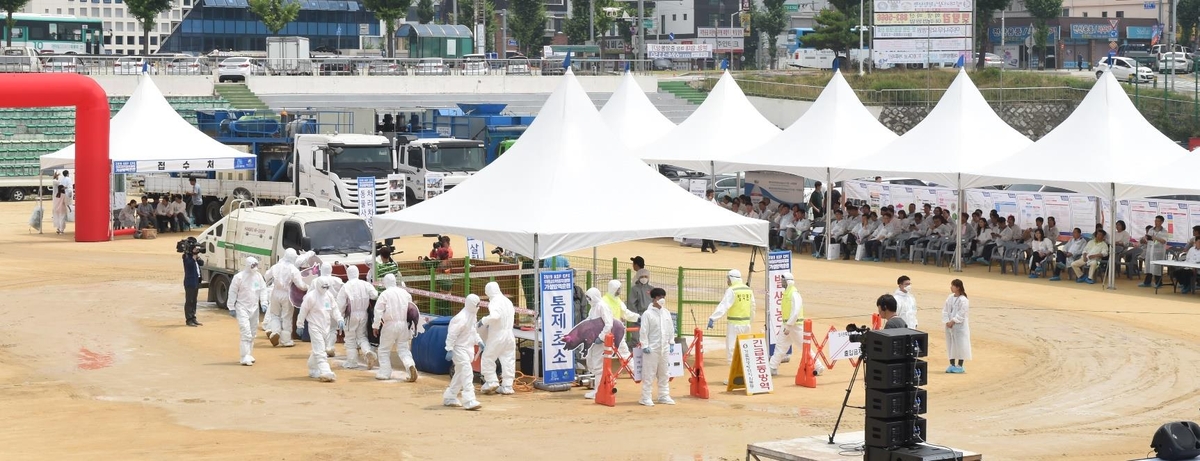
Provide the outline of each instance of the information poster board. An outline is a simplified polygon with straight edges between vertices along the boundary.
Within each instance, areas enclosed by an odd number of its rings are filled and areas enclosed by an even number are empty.
[[[387,203],[389,212],[397,212],[405,209],[407,204],[406,187],[406,179],[404,174],[390,174],[387,176],[388,182],[388,186]]]
[[[767,340],[762,333],[738,335],[734,360],[731,366],[727,387],[727,391],[733,391],[739,389],[744,389],[747,395],[769,393],[773,391],[773,383],[768,364],[769,357]]]
[[[768,295],[769,299],[767,317],[767,333],[770,344],[770,353],[774,354],[774,348],[782,336],[783,323],[782,304],[783,294],[786,288],[786,281],[782,275],[792,271],[791,251],[768,252],[768,278],[770,282]]]
[[[440,195],[444,192],[444,174],[435,172],[427,172],[425,180],[425,201],[436,197]]]
[[[373,217],[376,213],[376,199],[375,194],[376,178],[372,176],[357,177],[358,189],[358,213],[366,222],[369,228],[373,228]]]
[[[570,383],[575,381],[575,371],[574,354],[566,348],[563,336],[574,326],[573,289],[574,285],[573,272],[569,270],[541,272],[541,293],[540,314],[542,335],[543,379],[546,384]]]

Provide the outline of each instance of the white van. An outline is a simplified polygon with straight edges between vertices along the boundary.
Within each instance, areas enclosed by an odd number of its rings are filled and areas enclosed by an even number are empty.
[[[0,73],[29,73],[42,72],[42,64],[36,51],[31,47],[0,47]]]
[[[488,75],[488,65],[484,54],[470,54],[463,56],[462,69],[462,75]]]

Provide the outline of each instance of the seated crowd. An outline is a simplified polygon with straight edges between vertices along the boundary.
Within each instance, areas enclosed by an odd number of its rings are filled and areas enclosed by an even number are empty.
[[[188,208],[185,204],[181,195],[159,197],[156,201],[143,196],[140,204],[135,200],[131,200],[118,214],[117,224],[119,228],[127,228],[142,229],[153,228],[161,233],[169,230],[173,232],[188,231],[193,227],[192,218],[187,215]]]

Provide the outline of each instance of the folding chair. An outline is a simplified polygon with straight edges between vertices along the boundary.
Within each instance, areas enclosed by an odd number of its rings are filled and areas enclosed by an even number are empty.
[[[928,263],[930,258],[934,258],[935,265],[939,254],[946,241],[940,238],[931,238],[928,243],[925,250],[922,255],[922,264],[925,265]]]

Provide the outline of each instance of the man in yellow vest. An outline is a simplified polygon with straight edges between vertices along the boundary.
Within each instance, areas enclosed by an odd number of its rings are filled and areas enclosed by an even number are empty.
[[[793,274],[784,272],[783,277],[786,287],[782,297],[782,313],[783,323],[780,336],[775,343],[775,348],[770,360],[769,364],[772,375],[777,375],[779,366],[788,354],[790,349],[792,355],[802,354],[804,333],[803,329],[804,313],[802,297],[795,287]],[[819,374],[825,367],[818,359],[814,365],[814,373]],[[815,360],[815,346],[809,350],[811,355]]]
[[[740,271],[733,269],[728,272],[727,278],[728,286],[723,298],[708,321],[707,328],[712,329],[716,320],[727,316],[727,331],[726,344],[727,359],[732,363],[737,336],[750,333],[755,305],[753,291],[742,281]]]
[[[619,280],[614,279],[609,281],[607,293],[602,298],[605,304],[612,311],[612,318],[619,319],[629,322],[638,322],[640,315],[630,310],[622,300],[618,297],[622,284]],[[620,343],[618,349],[618,355],[624,360],[629,358],[630,352],[627,342],[622,338],[614,338]]]

